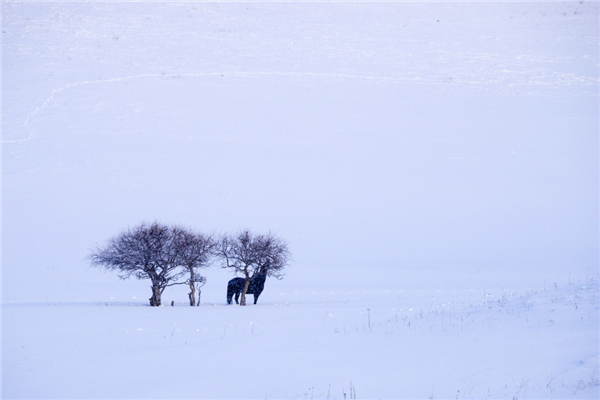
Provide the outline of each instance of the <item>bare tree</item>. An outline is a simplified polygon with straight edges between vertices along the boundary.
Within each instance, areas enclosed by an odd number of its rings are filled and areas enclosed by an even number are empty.
[[[90,265],[118,271],[120,279],[127,279],[133,276],[138,279],[151,279],[152,296],[149,300],[151,306],[160,306],[162,294],[166,287],[187,283],[178,281],[190,272],[188,266],[193,264],[196,268],[203,263],[203,254],[196,254],[199,250],[194,240],[180,240],[184,237],[191,238],[197,235],[175,226],[162,225],[156,222],[149,224],[145,222],[136,227],[131,228],[110,239],[105,247],[97,247],[88,257]],[[199,282],[193,276],[194,283]]]
[[[201,301],[201,291],[202,285],[203,287],[206,282],[206,278],[202,276],[196,276],[195,278],[196,288],[198,292],[198,296],[196,306],[199,306]],[[190,298],[190,304],[192,307],[193,298]]]
[[[180,264],[189,276],[186,282],[189,286],[190,290],[189,296],[190,306],[200,305],[200,291],[202,286],[206,283],[206,279],[198,273],[198,269],[206,267],[215,253],[217,243],[212,235],[206,235],[189,231],[179,227],[173,227],[173,233],[175,248],[179,249]],[[196,303],[196,291],[198,291],[198,299]]]
[[[270,233],[263,235],[256,235],[245,229],[234,236],[230,235],[225,236],[221,239],[218,251],[220,257],[222,261],[222,267],[233,269],[235,273],[243,275],[245,281],[245,285],[241,295],[240,305],[246,305],[246,295],[251,279],[258,275],[272,276],[281,279],[283,275],[283,270],[287,266],[291,256],[286,242]]]

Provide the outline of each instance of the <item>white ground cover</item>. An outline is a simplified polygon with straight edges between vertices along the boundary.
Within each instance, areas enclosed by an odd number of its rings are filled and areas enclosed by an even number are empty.
[[[599,197],[598,2],[410,2],[318,3],[2,1],[2,398],[11,398],[520,398],[599,398],[598,289]],[[184,287],[168,288],[161,308],[148,308],[149,282],[126,281],[87,267],[89,250],[131,225],[154,220],[216,233],[248,229],[260,233],[270,230],[288,241],[294,260],[282,281],[269,280],[257,306],[225,306],[225,287],[232,274],[216,268],[207,269],[201,307],[187,307]]]
[[[599,287],[597,278],[563,285],[549,284],[536,290],[498,290],[498,296],[479,289],[447,290],[298,291],[269,293],[269,286],[257,305],[229,306],[223,301],[192,308],[183,303],[154,309],[137,301],[39,304],[11,304],[3,306],[3,379],[4,398],[291,398],[295,399],[394,398],[597,398],[600,393],[598,362]]]

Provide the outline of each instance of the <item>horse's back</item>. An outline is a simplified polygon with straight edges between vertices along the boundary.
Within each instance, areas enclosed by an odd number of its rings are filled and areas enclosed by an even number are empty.
[[[250,282],[248,287],[247,294],[259,294],[263,291],[265,282],[265,276],[255,276]],[[239,277],[231,279],[228,283],[228,292],[242,292],[244,288],[246,283],[246,279]]]
[[[228,288],[236,288],[243,287],[243,286],[245,283],[245,279],[238,277],[231,279],[228,283]]]

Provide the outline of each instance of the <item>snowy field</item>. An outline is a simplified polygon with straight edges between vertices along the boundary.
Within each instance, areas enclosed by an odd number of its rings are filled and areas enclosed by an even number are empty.
[[[319,291],[265,292],[256,306],[238,307],[206,302],[199,309],[185,306],[150,308],[146,301],[12,304],[4,307],[4,397],[9,398],[279,398],[319,399],[375,398],[598,398],[599,381],[598,360],[598,313],[600,305],[597,279],[555,287],[553,283],[537,290],[504,290],[496,296],[482,290],[425,290]]]
[[[178,398],[251,399],[449,399],[600,398],[599,142],[599,2],[432,2],[346,3],[58,2],[2,1],[2,399]],[[205,232],[270,231],[288,240],[293,259],[283,280],[269,279],[257,305],[226,306],[225,294],[229,271],[206,268],[201,307],[186,307],[187,291],[181,286],[166,289],[161,308],[148,307],[149,281],[120,281],[116,275],[91,268],[85,260],[91,249],[131,225],[154,220],[185,225]]]

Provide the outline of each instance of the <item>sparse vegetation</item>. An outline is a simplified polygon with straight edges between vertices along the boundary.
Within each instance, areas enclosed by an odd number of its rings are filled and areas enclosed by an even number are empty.
[[[245,284],[241,295],[240,306],[246,306],[246,296],[251,280],[259,275],[271,276],[278,278],[282,278],[284,268],[288,265],[291,255],[286,242],[280,238],[271,233],[262,235],[253,233],[247,230],[244,230],[235,235],[226,235],[221,240],[218,251],[222,263],[222,267],[230,269],[242,275],[245,280]]]
[[[149,300],[151,306],[162,306],[161,297],[166,287],[188,283],[191,289],[190,298],[190,305],[194,305],[196,286],[204,283],[205,279],[197,274],[197,269],[206,266],[215,243],[212,238],[181,227],[164,225],[156,222],[150,224],[144,222],[137,226],[129,229],[110,239],[105,246],[96,248],[88,257],[91,265],[117,271],[121,279],[127,279],[133,276],[138,279],[147,279],[151,280],[152,295]],[[190,277],[187,281],[181,282],[180,279],[189,273]]]

